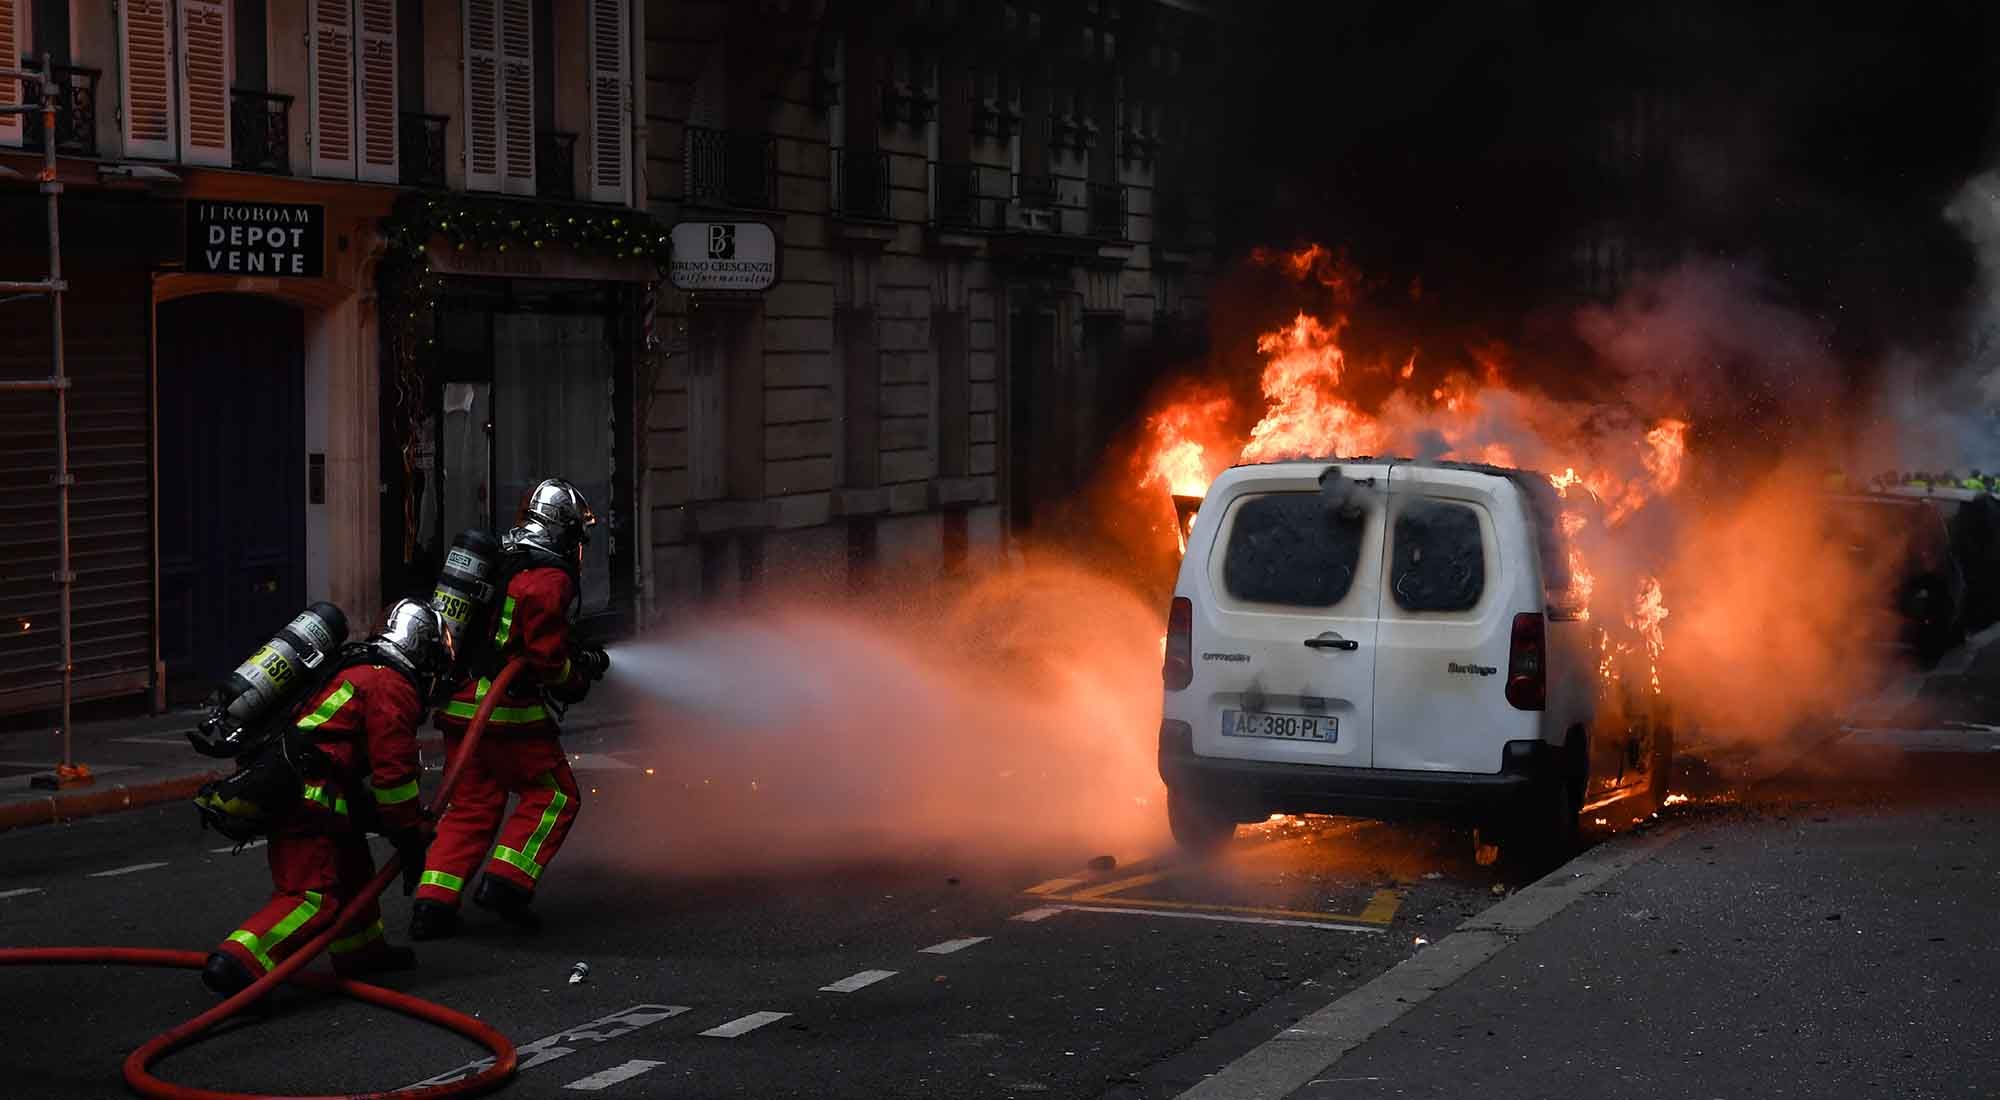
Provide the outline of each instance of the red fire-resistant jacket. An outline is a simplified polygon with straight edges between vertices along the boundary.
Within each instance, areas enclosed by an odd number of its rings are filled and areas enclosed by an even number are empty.
[[[373,804],[382,831],[390,831],[419,825],[422,811],[418,796],[420,765],[415,734],[424,706],[408,677],[383,665],[359,664],[340,671],[301,711],[295,726],[309,735],[330,766],[305,776],[306,798],[351,823],[350,802],[362,798]]]
[[[500,735],[554,735],[560,731],[542,698],[543,689],[559,700],[576,701],[588,690],[588,680],[571,664],[568,609],[577,591],[566,571],[549,565],[526,569],[512,577],[496,615],[493,639],[502,666],[516,656],[525,657],[528,667],[514,679],[489,719],[489,733]],[[437,717],[439,728],[464,729],[491,687],[490,679],[482,677],[461,682]]]

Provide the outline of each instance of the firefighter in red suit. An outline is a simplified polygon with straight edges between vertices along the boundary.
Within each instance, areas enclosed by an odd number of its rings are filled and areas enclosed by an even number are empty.
[[[519,525],[502,540],[503,580],[483,657],[469,651],[464,676],[437,718],[449,759],[457,756],[469,721],[485,698],[498,669],[517,656],[527,663],[494,708],[474,756],[465,763],[453,802],[442,818],[416,893],[411,926],[412,940],[428,940],[452,934],[458,927],[460,902],[483,859],[486,867],[472,900],[516,926],[533,932],[541,923],[531,904],[539,882],[569,833],[580,806],[579,788],[558,738],[560,731],[549,702],[565,705],[580,701],[609,665],[602,648],[573,646],[570,627],[579,603],[582,551],[595,518],[582,494],[566,480],[549,478],[529,492]],[[518,799],[510,815],[506,807],[510,794]]]
[[[403,858],[405,894],[413,889],[425,847],[424,811],[418,799],[420,768],[415,732],[438,681],[452,669],[454,640],[435,610],[406,599],[390,607],[382,630],[348,655],[345,663],[300,710],[286,747],[303,783],[302,798],[276,821],[267,846],[273,897],[211,952],[203,972],[204,984],[225,997],[243,988],[330,926],[340,910],[375,874],[366,834],[372,830],[389,836]],[[337,973],[352,977],[413,967],[414,952],[386,942],[379,907],[371,902],[357,924],[328,948]]]

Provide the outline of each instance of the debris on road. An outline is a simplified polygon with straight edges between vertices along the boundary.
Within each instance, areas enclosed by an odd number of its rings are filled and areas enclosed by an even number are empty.
[[[573,967],[568,979],[568,984],[579,984],[586,980],[590,971],[589,963],[578,961]]]
[[[1116,857],[1109,855],[1100,855],[1089,860],[1087,866],[1091,871],[1107,872],[1113,870],[1118,865]]]

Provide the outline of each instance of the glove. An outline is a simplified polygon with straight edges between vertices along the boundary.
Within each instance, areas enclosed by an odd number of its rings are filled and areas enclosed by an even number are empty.
[[[427,850],[434,836],[430,831],[419,827],[410,827],[387,834],[401,861],[401,878],[404,896],[411,896],[417,887],[425,866]]]
[[[608,671],[610,660],[604,648],[600,646],[583,646],[572,652],[571,660],[575,667],[588,681],[596,681],[602,679]]]

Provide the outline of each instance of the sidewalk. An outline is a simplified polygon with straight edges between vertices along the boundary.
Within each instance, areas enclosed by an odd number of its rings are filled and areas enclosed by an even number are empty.
[[[54,791],[30,788],[31,776],[50,773],[62,757],[60,739],[50,729],[0,733],[0,830],[73,819],[192,797],[203,783],[233,771],[233,762],[205,757],[195,751],[183,734],[201,718],[198,709],[185,708],[154,716],[145,715],[77,724],[72,733],[72,759],[88,767],[96,780],[90,785]],[[563,722],[566,735],[593,734],[630,723],[622,709],[583,707]],[[438,734],[426,727],[419,734],[426,748],[436,746]]]

